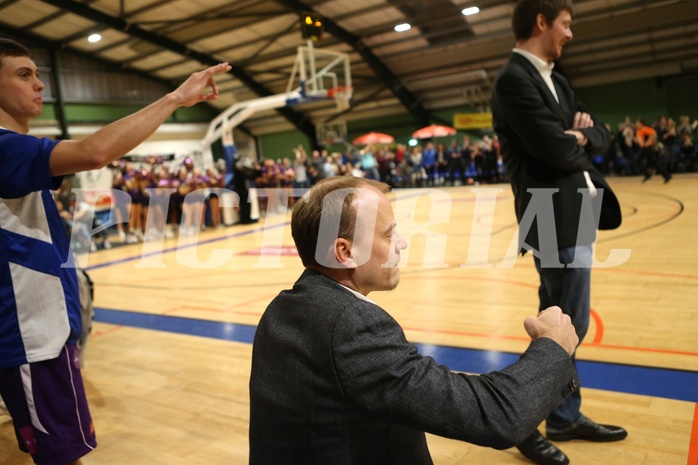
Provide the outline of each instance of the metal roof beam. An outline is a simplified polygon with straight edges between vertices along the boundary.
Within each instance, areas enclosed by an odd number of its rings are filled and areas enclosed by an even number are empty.
[[[50,40],[22,31],[4,25],[0,25],[0,33],[4,32],[8,35],[18,40],[26,43],[24,45],[30,48],[35,47],[47,50],[61,50],[89,61],[94,61],[106,66],[112,71],[117,72],[123,72],[123,68],[119,64],[99,58],[74,48],[55,41]],[[173,83],[168,80],[161,79],[147,73],[136,70],[129,70],[128,73],[147,79],[167,85],[169,87],[173,87]],[[252,137],[254,136],[248,128],[241,126],[237,129],[239,129]],[[208,102],[203,104],[216,111],[220,111]],[[58,73],[54,67],[53,73]]]
[[[215,65],[221,61],[213,56],[194,50],[183,44],[143,29],[137,25],[128,22],[122,19],[111,16],[89,7],[84,4],[69,0],[41,0],[44,2],[69,11],[74,14],[93,21],[107,25],[112,28],[156,45],[170,51],[198,61],[207,66]],[[284,107],[276,110],[310,139],[311,144],[315,144],[316,136],[315,127],[308,117],[288,107]],[[257,81],[243,69],[237,67],[233,65],[230,73],[261,97],[265,97],[274,94],[266,87]]]
[[[414,95],[404,86],[400,80],[373,52],[363,41],[360,37],[344,29],[330,19],[323,16],[323,22],[325,31],[346,44],[351,45],[354,49],[380,78],[384,81],[386,85],[393,93],[412,116],[418,124],[425,126],[431,124],[434,118]],[[322,16],[310,7],[297,0],[274,0],[278,3],[297,13],[312,12]]]

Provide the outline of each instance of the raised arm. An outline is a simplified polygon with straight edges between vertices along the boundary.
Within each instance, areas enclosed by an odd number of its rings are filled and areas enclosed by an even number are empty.
[[[437,365],[432,358],[420,355],[415,347],[407,343],[400,327],[387,313],[365,307],[360,310],[354,307],[345,312],[334,328],[332,353],[339,380],[349,400],[358,407],[387,420],[411,426],[416,429],[485,446],[503,449],[517,444],[530,434],[549,412],[577,387],[578,378],[570,355],[578,341],[568,317],[557,308],[548,309],[535,318],[526,320],[526,329],[534,340],[518,361],[501,370],[478,376],[451,372],[447,367]]]
[[[155,102],[136,112],[104,127],[82,140],[65,140],[58,143],[52,152],[50,160],[50,172],[53,177],[102,167],[126,154],[156,131],[177,108],[192,106],[200,102],[218,99],[219,91],[214,79],[215,75],[229,71],[232,67],[227,63],[221,63],[199,72],[194,73],[174,91],[164,96]],[[211,88],[209,92],[203,92],[207,85]]]
[[[299,144],[297,148],[292,149],[295,155],[295,159],[300,163],[305,163],[307,157],[306,153],[302,144]]]

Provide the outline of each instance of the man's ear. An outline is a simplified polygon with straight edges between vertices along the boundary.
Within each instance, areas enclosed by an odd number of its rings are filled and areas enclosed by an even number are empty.
[[[334,251],[337,262],[347,268],[356,268],[356,265],[352,252],[353,241],[343,238],[338,238],[334,244]]]
[[[542,13],[539,13],[536,18],[536,28],[539,32],[543,32],[547,29],[548,25],[547,21],[545,17]]]

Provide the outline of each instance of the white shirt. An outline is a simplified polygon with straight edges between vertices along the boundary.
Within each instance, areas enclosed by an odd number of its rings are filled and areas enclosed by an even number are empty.
[[[534,54],[522,49],[514,48],[512,52],[522,55],[530,61],[538,71],[558,103],[559,103],[559,99],[552,81],[551,77],[554,66],[553,62],[549,63]]]

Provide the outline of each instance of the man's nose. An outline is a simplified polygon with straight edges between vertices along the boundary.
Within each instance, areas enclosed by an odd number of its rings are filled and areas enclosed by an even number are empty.
[[[397,251],[403,250],[408,247],[406,246],[408,245],[406,241],[403,236],[396,232],[395,245],[395,247]]]

